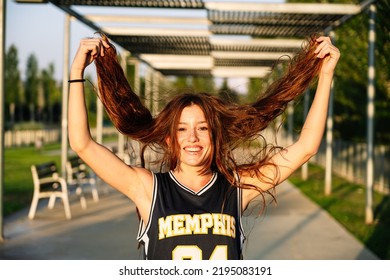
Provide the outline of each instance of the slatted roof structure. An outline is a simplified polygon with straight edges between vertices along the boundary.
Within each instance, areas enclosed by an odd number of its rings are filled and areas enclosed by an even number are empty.
[[[359,5],[349,4],[304,4],[274,3],[235,1],[175,0],[48,0],[52,3],[97,31],[103,31],[116,43],[144,62],[165,75],[211,75],[225,77],[239,76],[246,77],[260,77],[267,73],[276,60],[292,55],[300,48],[304,38],[314,33],[325,33],[339,26],[349,18],[361,12],[367,6],[364,2]],[[113,13],[109,8],[134,9],[160,9],[161,15],[143,13],[130,15]],[[96,14],[89,14],[80,7],[105,7]],[[180,15],[184,11],[203,11],[202,16]]]

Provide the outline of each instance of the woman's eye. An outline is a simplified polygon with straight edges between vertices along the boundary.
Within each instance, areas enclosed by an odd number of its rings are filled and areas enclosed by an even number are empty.
[[[203,131],[207,131],[208,129],[208,127],[206,126],[202,127],[200,127],[199,130]]]
[[[181,132],[185,131],[185,128],[179,128],[177,129],[180,133]]]

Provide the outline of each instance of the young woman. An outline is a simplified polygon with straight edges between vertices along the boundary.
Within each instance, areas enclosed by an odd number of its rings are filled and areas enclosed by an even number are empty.
[[[267,89],[255,103],[247,105],[232,104],[208,94],[182,94],[173,98],[157,116],[152,116],[129,86],[117,61],[115,48],[103,34],[102,38],[82,39],[70,71],[69,118],[69,138],[71,147],[103,180],[133,201],[137,207],[140,217],[139,239],[147,259],[240,259],[245,238],[241,225],[241,214],[253,199],[269,191],[286,179],[317,152],[324,130],[332,79],[340,54],[328,37],[310,38],[308,44],[294,58],[286,74]],[[161,168],[158,172],[126,164],[108,149],[93,140],[89,130],[84,95],[83,75],[86,67],[95,60],[97,68],[100,98],[115,126],[124,134],[150,147],[158,147],[161,152]],[[259,137],[262,130],[284,110],[289,102],[302,94],[314,78],[318,78],[315,96],[298,140],[287,148],[268,147],[267,142],[252,159],[242,162],[234,151],[241,144]]]

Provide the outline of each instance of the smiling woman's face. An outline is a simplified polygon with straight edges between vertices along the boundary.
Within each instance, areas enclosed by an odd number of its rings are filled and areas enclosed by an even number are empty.
[[[211,143],[210,130],[207,122],[204,113],[198,105],[192,105],[184,108],[181,114],[177,129],[177,139],[180,149],[180,164],[182,169],[185,165],[193,167],[203,167],[206,161],[211,154]]]

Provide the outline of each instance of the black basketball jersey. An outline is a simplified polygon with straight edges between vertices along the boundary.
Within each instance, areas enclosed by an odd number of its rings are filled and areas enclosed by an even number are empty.
[[[241,222],[241,190],[230,185],[224,176],[214,173],[211,179],[199,192],[195,192],[183,185],[177,180],[172,172],[154,174],[154,185],[153,198],[149,220],[146,225],[141,219],[138,235],[138,241],[142,244],[146,259],[192,259],[196,260],[221,259],[242,259],[242,245],[245,239]]]

